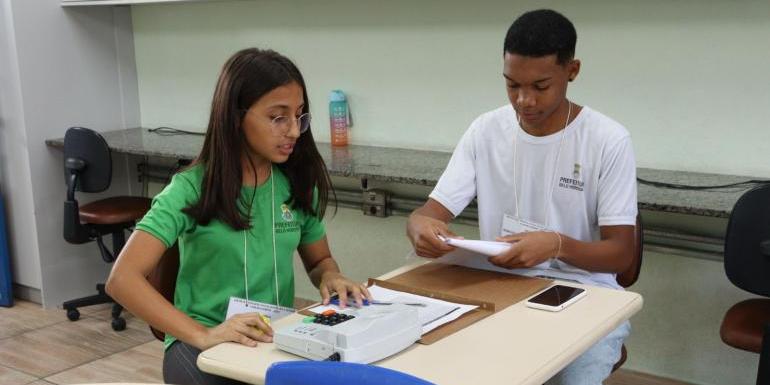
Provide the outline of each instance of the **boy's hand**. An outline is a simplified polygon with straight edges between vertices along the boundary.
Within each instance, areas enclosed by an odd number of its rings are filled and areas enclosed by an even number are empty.
[[[423,215],[414,213],[409,216],[407,227],[407,236],[412,244],[417,255],[430,258],[437,258],[455,249],[439,238],[439,236],[450,238],[457,238],[456,234],[450,231],[446,223],[436,219]]]
[[[552,232],[535,231],[537,232],[527,232],[496,238],[497,241],[512,243],[511,249],[499,255],[488,258],[489,262],[495,265],[509,269],[520,268],[528,268],[533,267],[550,259],[557,255],[559,244],[559,235]]]

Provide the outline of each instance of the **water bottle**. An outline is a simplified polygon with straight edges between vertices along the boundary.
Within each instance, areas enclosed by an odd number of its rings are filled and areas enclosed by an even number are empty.
[[[331,142],[332,146],[347,146],[348,142],[348,132],[351,124],[349,108],[345,94],[339,90],[332,90],[329,97],[330,131]]]

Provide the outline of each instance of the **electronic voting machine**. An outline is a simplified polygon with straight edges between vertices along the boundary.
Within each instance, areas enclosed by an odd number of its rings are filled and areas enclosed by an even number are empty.
[[[341,310],[328,310],[321,314],[306,317],[300,322],[277,330],[274,335],[274,342],[279,349],[313,360],[329,360],[359,363],[369,363],[383,359],[408,347],[421,338],[422,326],[418,318],[418,311],[412,307],[401,304],[393,304],[388,306],[364,306],[360,308],[349,307]]]

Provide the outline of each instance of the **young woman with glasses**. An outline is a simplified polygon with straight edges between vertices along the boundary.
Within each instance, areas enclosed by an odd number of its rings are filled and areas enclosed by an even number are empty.
[[[237,342],[249,346],[272,341],[273,330],[260,314],[249,309],[268,309],[267,315],[291,310],[294,298],[293,253],[298,251],[311,280],[319,289],[324,304],[328,303],[331,294],[338,293],[341,301],[360,305],[369,294],[365,287],[344,277],[331,255],[322,222],[331,186],[327,170],[314,142],[305,83],[297,67],[288,59],[274,51],[251,48],[237,52],[224,64],[215,89],[205,141],[199,156],[189,168],[175,175],[170,184],[154,198],[152,208],[137,226],[116,262],[107,283],[107,292],[132,313],[165,333],[164,381],[168,383],[228,383],[226,379],[201,372],[195,364],[199,352],[222,342]],[[164,251],[175,243],[179,244],[180,264],[173,305],[165,300],[145,279],[159,261]]]

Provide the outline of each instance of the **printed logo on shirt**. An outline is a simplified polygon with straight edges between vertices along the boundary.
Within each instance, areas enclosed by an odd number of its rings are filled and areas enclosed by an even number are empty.
[[[566,177],[563,176],[559,178],[559,187],[562,188],[569,189],[582,192],[584,188],[584,182],[581,177],[581,165],[578,163],[574,163],[572,178]]]
[[[288,233],[293,232],[300,232],[300,224],[294,220],[290,222],[276,222],[274,225],[276,234]]]
[[[278,220],[274,223],[276,235],[277,234],[295,232],[300,232],[300,223],[294,220],[294,215],[287,204],[282,204],[280,208],[282,212],[281,216],[282,220]]]
[[[292,213],[289,208],[287,204],[282,204],[281,207],[282,213],[282,217],[285,222],[290,222],[294,220],[293,214]]]

